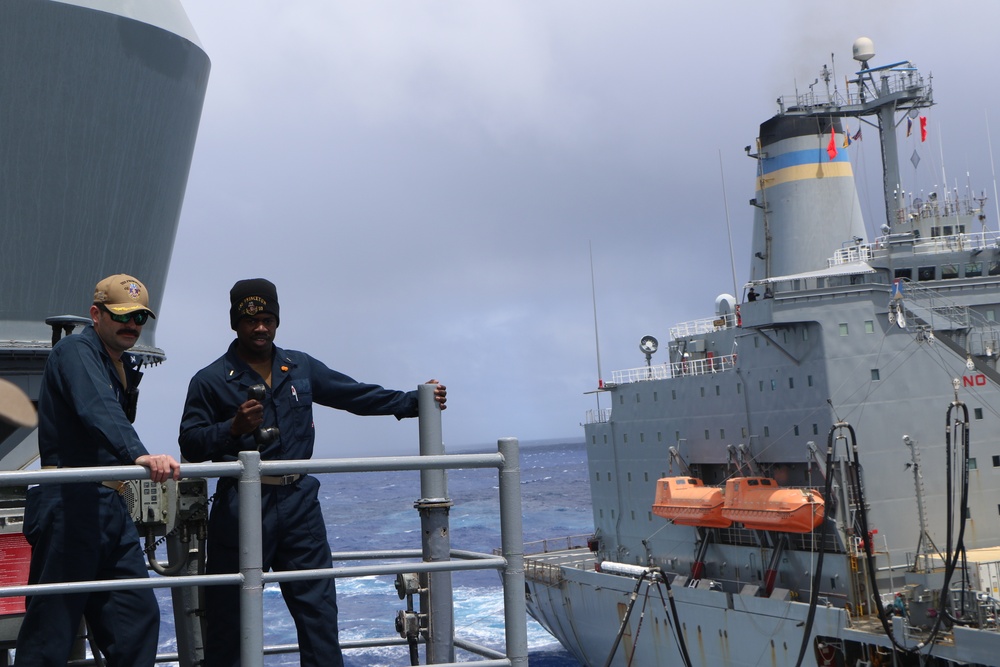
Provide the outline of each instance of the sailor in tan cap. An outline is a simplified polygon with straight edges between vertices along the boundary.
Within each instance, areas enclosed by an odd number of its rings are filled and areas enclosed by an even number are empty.
[[[42,467],[78,467],[138,465],[148,467],[150,479],[156,482],[179,478],[180,466],[170,454],[149,454],[132,425],[141,374],[139,355],[122,354],[135,345],[148,318],[153,316],[146,287],[133,276],[118,274],[102,280],[95,286],[90,314],[92,325],[75,335],[66,336],[53,346],[46,363],[38,396],[38,445]],[[138,534],[117,482],[42,484],[28,490],[24,532],[32,547],[29,584],[148,576]],[[151,588],[134,587],[122,590],[74,595],[31,595],[17,640],[16,659],[18,665],[66,665],[83,615],[109,665],[153,665],[157,648],[159,608]]]

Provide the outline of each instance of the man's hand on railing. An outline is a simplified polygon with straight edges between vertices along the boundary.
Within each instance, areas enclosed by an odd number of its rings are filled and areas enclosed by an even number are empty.
[[[176,481],[180,479],[180,465],[172,456],[164,454],[154,455],[147,454],[139,457],[135,460],[135,464],[143,466],[148,468],[150,472],[150,479],[155,482],[163,482],[170,478]]]

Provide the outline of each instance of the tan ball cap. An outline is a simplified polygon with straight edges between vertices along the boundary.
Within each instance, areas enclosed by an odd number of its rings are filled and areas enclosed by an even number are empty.
[[[106,278],[97,283],[95,288],[93,302],[102,304],[114,314],[126,314],[141,310],[149,311],[151,317],[155,318],[155,314],[150,310],[148,292],[143,284],[134,277],[124,274],[118,274]]]

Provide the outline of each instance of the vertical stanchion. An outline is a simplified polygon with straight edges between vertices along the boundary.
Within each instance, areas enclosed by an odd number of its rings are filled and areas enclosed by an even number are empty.
[[[424,562],[450,561],[450,544],[449,511],[452,503],[447,494],[447,477],[445,469],[421,470],[421,498],[413,504],[420,513],[422,533],[422,553]],[[427,615],[427,664],[451,663],[455,661],[453,592],[451,572],[433,572],[426,575],[426,593],[421,593],[421,611]],[[434,384],[418,385],[420,455],[425,456],[444,455],[441,422],[441,412],[434,398]]]
[[[240,598],[241,645],[240,650],[242,667],[263,667],[263,594],[262,571],[262,529],[260,467],[260,454],[256,451],[241,451],[238,456],[243,469],[238,482],[240,572],[242,579]]]
[[[528,666],[528,660],[522,513],[519,455],[519,444],[517,438],[503,438],[498,441],[498,449],[504,460],[499,476],[499,493],[501,517],[501,541],[502,555],[506,561],[503,576],[506,652],[512,666]]]

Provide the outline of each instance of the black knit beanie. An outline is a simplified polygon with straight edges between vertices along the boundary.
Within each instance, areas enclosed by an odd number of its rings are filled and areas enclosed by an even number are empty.
[[[269,312],[280,324],[279,307],[275,285],[266,279],[259,278],[242,280],[235,283],[230,292],[231,309],[230,314],[232,330],[236,330],[239,320],[244,316],[254,316],[261,312]]]

